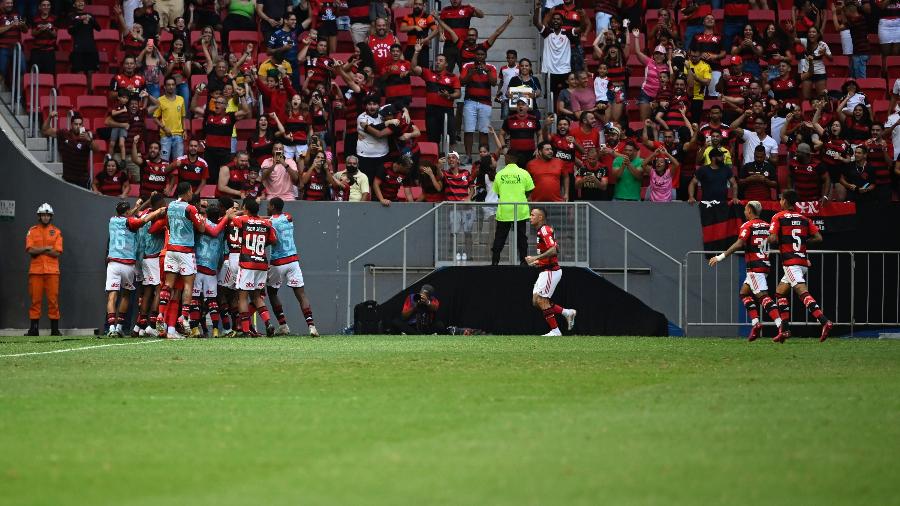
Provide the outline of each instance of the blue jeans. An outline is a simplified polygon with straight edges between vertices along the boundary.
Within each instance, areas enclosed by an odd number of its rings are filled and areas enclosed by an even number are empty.
[[[691,42],[694,36],[694,35],[702,33],[704,29],[701,23],[700,25],[690,25],[686,26],[685,31],[685,38],[684,47],[685,51],[689,51]]]
[[[189,86],[187,82],[183,82],[183,83],[176,85],[176,94],[180,96],[184,99],[185,108],[190,107],[190,90]],[[186,111],[185,117],[189,117],[188,111]]]
[[[172,136],[165,136],[160,138],[161,150],[161,158],[168,162],[184,155],[184,138],[180,135],[174,135]]]
[[[15,46],[11,48],[0,48],[0,78],[6,79],[8,74],[10,74],[14,56],[13,56],[16,50]],[[27,63],[24,58],[24,54],[19,50],[20,66],[20,73],[24,73],[27,65]]]
[[[730,47],[735,38],[741,34],[747,22],[741,21],[724,21],[724,44],[726,52],[730,53]]]
[[[851,62],[850,77],[858,79],[867,77],[867,66],[870,56],[868,55],[853,55],[851,58]]]

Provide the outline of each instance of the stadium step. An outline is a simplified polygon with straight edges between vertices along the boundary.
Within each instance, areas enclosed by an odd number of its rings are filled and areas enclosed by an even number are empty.
[[[28,137],[26,140],[26,148],[32,152],[36,151],[45,150],[45,152],[48,148],[48,143],[46,138],[42,137]]]
[[[63,172],[62,162],[55,162],[51,163],[47,161],[45,164],[46,168],[52,172],[55,176],[61,177]]]

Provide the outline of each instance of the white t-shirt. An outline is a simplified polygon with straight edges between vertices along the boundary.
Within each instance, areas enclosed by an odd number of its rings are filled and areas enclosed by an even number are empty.
[[[502,82],[500,91],[503,96],[506,96],[509,85],[511,79],[519,73],[518,66],[510,67],[504,65],[501,69]]]
[[[766,150],[766,158],[770,157],[774,154],[778,154],[778,144],[772,137],[767,135],[764,139],[760,140],[757,133],[743,128],[743,139],[744,143],[743,148],[743,164],[747,164],[754,161],[754,153],[756,146],[762,144]]]
[[[544,36],[543,45],[542,72],[554,74],[568,74],[571,70],[571,45],[569,37],[562,29],[558,34],[546,27],[542,27],[541,31]]]
[[[832,55],[830,48],[824,41],[820,41],[814,50],[813,55],[817,57],[822,57],[825,55]],[[823,75],[826,74],[826,67],[823,59],[814,59],[812,63],[812,70],[813,74],[819,74]],[[809,63],[805,58],[801,58],[799,62],[799,72],[803,73],[809,71]]]
[[[783,129],[786,124],[786,118],[777,116],[773,116],[770,121],[770,125],[771,137],[776,140],[780,142],[781,134]]]
[[[356,151],[357,156],[368,158],[376,158],[385,156],[389,153],[388,137],[378,138],[374,137],[366,132],[365,125],[379,125],[384,123],[383,119],[379,116],[372,118],[368,113],[364,112],[358,116],[357,121],[358,141]]]
[[[893,111],[888,117],[884,125],[885,130],[892,129],[893,156],[895,161],[900,155],[900,113]]]
[[[597,102],[608,102],[608,98],[609,82],[608,78],[597,76],[594,80],[594,93],[597,98]]]

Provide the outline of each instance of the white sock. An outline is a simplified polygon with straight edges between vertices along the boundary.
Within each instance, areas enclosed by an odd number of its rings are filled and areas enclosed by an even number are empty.
[[[759,319],[757,318],[753,318],[751,322],[752,325],[755,325],[759,323]]]
[[[782,323],[782,319],[780,318],[776,318],[774,321],[777,327],[781,327]]]
[[[173,326],[169,326],[168,329],[168,334],[175,334],[176,332],[175,328]]]

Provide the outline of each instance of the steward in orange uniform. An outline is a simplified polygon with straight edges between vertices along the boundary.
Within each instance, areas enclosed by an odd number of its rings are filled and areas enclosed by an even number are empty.
[[[59,256],[63,251],[63,239],[60,230],[50,223],[53,217],[53,208],[45,202],[37,209],[38,224],[31,227],[26,235],[26,251],[31,257],[29,272],[29,291],[31,298],[31,304],[29,312],[30,327],[25,336],[39,336],[38,324],[41,314],[43,296],[46,296],[48,301],[48,314],[51,324],[51,335],[61,335],[58,324],[60,316],[58,303],[59,283]]]

